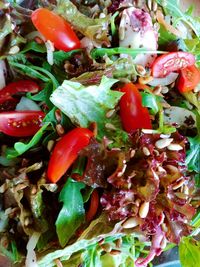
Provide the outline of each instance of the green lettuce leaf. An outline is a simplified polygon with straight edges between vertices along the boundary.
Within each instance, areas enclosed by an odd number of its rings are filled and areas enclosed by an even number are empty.
[[[163,7],[166,13],[172,16],[174,21],[175,21],[175,25],[178,21],[182,21],[190,27],[194,32],[199,39],[200,35],[200,18],[198,17],[194,17],[191,13],[192,9],[189,9],[189,11],[184,13],[185,12],[181,11],[180,5],[180,1],[178,0],[169,0],[165,1],[165,3],[163,6],[163,0],[156,0],[159,5]]]
[[[59,202],[63,202],[63,206],[60,212],[56,221],[56,230],[58,237],[60,243],[63,248],[78,228],[84,221],[85,216],[85,212],[83,204],[83,198],[81,192],[80,192],[85,186],[83,183],[77,182],[73,180],[69,177],[61,192],[59,196]]]
[[[198,267],[200,262],[200,242],[199,242],[188,236],[189,237],[183,237],[179,245],[179,252],[180,260],[182,267]]]
[[[117,80],[108,78],[104,76],[101,81],[100,85],[94,85],[86,87],[79,83],[65,80],[62,85],[55,90],[51,96],[50,99],[54,105],[70,118],[73,123],[82,127],[88,127],[91,122],[96,122],[100,129],[104,128],[105,123],[106,119],[106,113],[110,110],[114,108],[123,94],[117,91],[113,91],[109,88],[118,81]]]

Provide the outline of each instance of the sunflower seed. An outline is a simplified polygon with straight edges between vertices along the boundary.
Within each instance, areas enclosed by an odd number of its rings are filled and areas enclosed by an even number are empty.
[[[150,152],[148,148],[147,147],[143,147],[143,149],[142,150],[145,156],[149,156],[150,154]]]
[[[138,81],[139,81],[140,84],[147,84],[153,80],[154,78],[152,76],[148,76],[146,77],[139,77]]]
[[[136,70],[140,76],[141,74],[143,77],[146,73],[146,69],[141,65],[136,65]]]
[[[155,87],[153,91],[154,94],[156,95],[160,95],[160,94],[162,90],[162,86],[160,85],[159,85]]]
[[[145,202],[143,203],[142,203],[139,210],[139,214],[140,218],[145,218],[147,215],[149,211],[149,202]]]
[[[109,110],[106,114],[106,117],[109,118],[113,116],[115,112],[115,109],[111,109],[113,110]]]
[[[122,252],[118,250],[114,250],[114,249],[110,251],[110,254],[113,255],[117,255],[121,253]]]
[[[147,5],[150,11],[151,9],[152,11],[152,0],[147,0]]]
[[[124,229],[128,229],[133,228],[139,225],[139,219],[134,217],[131,217],[127,219],[122,225],[122,226]]]
[[[173,140],[172,138],[167,138],[163,139],[159,139],[158,141],[156,141],[155,145],[158,149],[162,149],[169,146]]]
[[[106,244],[101,245],[101,247],[104,251],[109,252],[112,250],[111,244],[110,246],[108,243],[104,243]]]
[[[171,144],[167,146],[168,150],[173,151],[179,151],[183,149],[183,147],[181,145],[177,144]]]
[[[168,228],[164,222],[163,224],[162,222],[161,227],[164,232],[167,232],[168,230]]]
[[[53,148],[55,142],[53,141],[55,140],[49,140],[47,146],[48,151],[51,152]]]
[[[59,136],[63,135],[65,131],[62,125],[61,124],[57,124],[56,126],[56,130]]]
[[[106,123],[105,126],[107,129],[112,130],[116,130],[116,128],[113,124],[109,123]]]
[[[162,94],[166,94],[170,91],[169,90],[167,86],[163,86],[161,92]]]
[[[167,243],[167,241],[165,237],[163,237],[160,244],[160,248],[163,249],[166,247]]]
[[[174,184],[172,188],[174,190],[176,190],[182,186],[184,184],[185,180],[183,179],[182,179],[176,183],[175,182],[175,186]]]
[[[20,50],[20,48],[19,47],[15,45],[16,46],[11,47],[8,53],[12,55],[17,54]]]
[[[158,6],[157,2],[153,1],[153,7],[152,8],[154,12],[156,12],[158,8]]]

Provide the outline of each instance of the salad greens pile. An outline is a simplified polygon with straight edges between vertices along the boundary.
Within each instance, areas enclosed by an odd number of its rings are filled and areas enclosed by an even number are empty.
[[[8,262],[6,266],[47,267],[55,266],[72,267],[141,267],[152,266],[157,256],[178,245],[180,262],[183,267],[199,267],[200,243],[197,238],[200,230],[200,48],[200,17],[194,17],[192,5],[186,12],[181,10],[179,1],[133,1],[129,0],[113,1],[41,1],[7,1],[0,1],[0,152],[0,266],[3,254]],[[165,77],[155,77],[154,72],[158,65],[166,71]],[[48,19],[50,34],[44,22],[49,18],[45,12],[54,17],[56,21]],[[22,87],[25,80],[31,83],[35,90]],[[38,119],[37,114],[42,115],[42,124]],[[183,67],[181,60],[189,64]],[[179,53],[185,53],[181,59]],[[7,89],[10,84],[14,89]]]

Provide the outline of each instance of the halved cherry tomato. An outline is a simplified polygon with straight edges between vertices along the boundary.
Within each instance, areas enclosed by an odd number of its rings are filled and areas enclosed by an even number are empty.
[[[134,84],[130,83],[129,83],[124,86],[124,87],[120,88],[120,91],[126,93],[121,97],[120,104],[120,115],[122,123],[124,129],[129,133],[133,132],[135,130],[144,128],[148,129],[152,128],[150,116],[147,108],[143,107],[142,104],[142,98],[137,88]]]
[[[178,71],[181,69],[195,64],[195,58],[193,54],[185,52],[180,51],[178,52],[171,52],[158,57],[156,59],[153,63],[152,68],[152,76],[156,78],[159,78],[164,77],[171,72]]]
[[[1,112],[0,115],[0,132],[2,132],[10,136],[19,137],[25,137],[34,135],[37,132],[41,126],[42,119],[43,119],[45,114],[43,112],[39,111],[11,111],[7,112]]]
[[[7,105],[8,106],[14,106],[17,102],[15,98],[13,98],[13,95],[17,95],[17,94],[29,92],[33,93],[37,93],[40,89],[40,88],[36,82],[29,80],[19,80],[21,81],[13,82],[9,84],[1,90],[0,91],[0,110],[6,110]],[[9,104],[10,102],[10,105]]]
[[[96,189],[92,192],[90,200],[90,205],[89,209],[86,213],[86,221],[89,222],[93,219],[97,212],[99,204],[99,196],[97,191]]]
[[[180,74],[179,79],[177,84],[178,90],[182,93],[190,91],[194,89],[200,82],[200,71],[194,64],[193,66],[189,66],[181,70],[180,69]]]
[[[74,31],[72,29],[70,25],[61,17],[52,12],[47,9],[43,8],[39,8],[33,12],[31,18],[34,25],[39,32],[48,40],[49,40],[54,43],[54,45],[56,48],[67,52],[71,50],[80,48],[80,42]]]
[[[85,147],[89,144],[90,139],[93,135],[93,133],[89,130],[85,128],[76,128],[71,131],[65,135],[59,140],[54,149],[50,158],[50,159],[47,172],[47,176],[50,181],[54,183],[55,183],[61,178],[76,159],[78,157],[78,153]]]

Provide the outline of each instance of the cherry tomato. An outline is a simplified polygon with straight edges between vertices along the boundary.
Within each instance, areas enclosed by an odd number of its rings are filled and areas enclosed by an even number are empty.
[[[190,91],[194,89],[200,82],[200,72],[198,68],[194,65],[193,66],[189,66],[181,70],[180,69],[180,74],[179,79],[177,84],[178,90],[182,93]]]
[[[126,93],[121,97],[120,104],[120,115],[123,127],[128,133],[132,133],[135,130],[144,128],[148,129],[152,129],[151,123],[150,116],[147,108],[143,107],[142,104],[142,98],[137,88],[134,84],[130,83],[129,83],[120,89],[120,91]]]
[[[178,71],[181,69],[195,64],[195,59],[194,55],[191,54],[186,52],[178,51],[180,52],[171,52],[158,57],[156,59],[153,63],[152,68],[152,76],[156,78],[159,78],[164,77],[171,72]]]
[[[43,112],[39,111],[10,111],[6,112],[1,112],[0,115],[0,132],[2,132],[10,136],[19,137],[25,137],[34,135],[39,129],[41,126],[42,119],[43,119],[45,114]]]
[[[86,214],[86,221],[89,222],[93,219],[97,212],[99,204],[99,196],[97,191],[96,189],[92,192],[90,200],[90,205],[89,209]]]
[[[61,17],[52,12],[47,9],[43,8],[39,8],[33,12],[31,18],[34,25],[39,32],[48,40],[49,40],[54,43],[54,45],[57,49],[62,50],[66,52],[72,50],[80,48],[80,42],[74,31],[72,29],[70,25]]]
[[[51,155],[48,167],[47,174],[48,179],[52,182],[55,183],[61,178],[76,159],[78,157],[78,153],[85,147],[89,144],[90,139],[93,135],[93,133],[89,130],[85,128],[76,128],[71,131],[62,137],[58,142],[53,150],[52,155]]]
[[[13,82],[9,84],[1,90],[0,91],[0,110],[6,110],[10,109],[8,108],[9,106],[14,107],[17,102],[17,100],[12,96],[22,93],[30,92],[33,93],[37,93],[40,89],[40,87],[34,81],[28,80],[19,80],[21,81]]]

